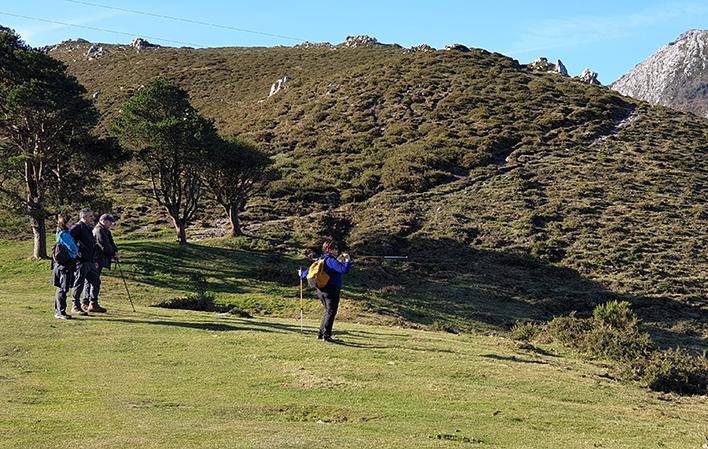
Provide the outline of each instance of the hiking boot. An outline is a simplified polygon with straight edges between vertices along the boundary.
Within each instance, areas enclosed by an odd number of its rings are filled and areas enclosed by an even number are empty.
[[[84,309],[79,306],[74,305],[72,308],[71,313],[76,315],[85,316],[89,314],[84,310]]]
[[[102,313],[106,313],[107,311],[108,310],[102,307],[97,303],[90,303],[87,310],[89,312]]]
[[[73,318],[71,316],[71,315],[66,314],[64,311],[60,311],[55,313],[55,318],[65,320]]]

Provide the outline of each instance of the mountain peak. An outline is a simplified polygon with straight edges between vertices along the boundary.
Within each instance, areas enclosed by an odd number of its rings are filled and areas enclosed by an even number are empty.
[[[708,30],[693,29],[683,33],[675,40],[663,46],[655,53],[609,86],[622,94],[644,100],[650,103],[671,107],[691,112],[708,118]]]

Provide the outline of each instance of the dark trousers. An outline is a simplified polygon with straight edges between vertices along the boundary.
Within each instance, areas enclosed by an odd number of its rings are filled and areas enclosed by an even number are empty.
[[[66,301],[69,289],[72,288],[74,280],[74,266],[55,266],[55,285],[57,286],[55,304],[56,312],[64,313],[66,311],[67,303]]]
[[[319,332],[319,337],[326,338],[330,338],[332,335],[332,328],[338,308],[340,299],[340,288],[328,286],[321,290],[318,289],[317,293],[318,297],[325,308],[325,312],[321,321]]]
[[[100,278],[95,263],[83,262],[79,262],[76,267],[75,276],[72,293],[74,307],[81,307],[81,295],[83,291],[85,294],[84,299],[84,303],[92,302],[96,303],[99,297],[90,296],[86,296],[88,293],[89,295],[98,294],[100,287]],[[92,288],[84,292],[86,283],[97,288]]]
[[[89,282],[88,277],[84,284],[84,304],[90,299],[91,302],[98,303],[101,286],[101,278],[100,278],[103,268],[104,267],[100,265],[95,271],[97,275],[97,280],[93,283]]]

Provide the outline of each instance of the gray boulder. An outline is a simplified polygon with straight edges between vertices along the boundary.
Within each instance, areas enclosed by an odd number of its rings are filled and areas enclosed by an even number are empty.
[[[434,48],[427,44],[421,44],[416,46],[412,46],[409,50],[409,51],[414,52],[424,52],[435,51],[435,48]]]
[[[357,35],[355,36],[347,36],[344,42],[338,45],[340,46],[349,48],[372,47],[382,46],[383,44],[379,43],[377,39],[373,37],[366,35]]]
[[[556,72],[563,76],[568,76],[568,73],[566,68],[560,59],[558,59],[556,65]]]
[[[579,76],[574,78],[582,82],[593,85],[601,85],[597,78],[598,74],[597,72],[590,71],[587,67]]]
[[[147,48],[159,48],[159,45],[153,44],[146,40],[140,37],[136,37],[132,42],[130,46],[139,52]]]
[[[96,59],[104,55],[104,51],[102,47],[97,44],[92,44],[90,48],[88,50],[85,55],[86,59],[90,61],[94,59]]]
[[[317,43],[315,42],[305,41],[305,42],[298,44],[293,47],[298,48],[326,48],[333,47],[332,43],[326,42],[321,42]]]
[[[287,87],[287,83],[289,82],[290,78],[286,73],[281,79],[275,80],[277,81],[272,84],[270,91],[269,96],[270,97],[276,94]]]
[[[452,44],[445,46],[444,50],[449,51],[469,52],[470,50],[467,46],[460,44]]]

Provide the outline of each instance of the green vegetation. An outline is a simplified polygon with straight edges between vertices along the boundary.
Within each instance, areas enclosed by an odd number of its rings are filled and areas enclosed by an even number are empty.
[[[705,351],[699,355],[693,355],[684,349],[657,350],[651,336],[640,329],[638,319],[627,302],[613,301],[596,306],[592,318],[558,317],[543,326],[528,322],[517,323],[512,329],[511,336],[520,341],[556,341],[595,357],[613,360],[621,364],[620,377],[626,380],[639,381],[653,390],[686,394],[706,394],[708,390],[708,358]]]
[[[408,254],[416,264],[416,278],[440,290],[440,300],[452,304],[475,303],[486,295],[510,304],[533,296],[538,319],[575,310],[587,315],[600,302],[613,298],[627,299],[660,343],[705,347],[708,325],[705,300],[706,266],[706,172],[702,167],[708,131],[705,120],[663,108],[650,107],[605,89],[557,76],[530,72],[513,60],[484,50],[413,53],[391,48],[288,48],[154,49],[138,53],[127,47],[105,45],[105,57],[89,62],[81,56],[88,46],[69,42],[49,54],[63,60],[90,91],[102,91],[96,106],[102,111],[104,130],[132,93],[158,75],[172,79],[188,92],[197,111],[214,121],[221,135],[241,135],[268,151],[281,175],[262,197],[254,199],[240,215],[244,233],[296,249],[313,246],[319,231],[340,234],[356,254],[390,252]],[[131,177],[130,165],[107,192],[123,221],[119,232],[138,239],[160,234],[166,225],[157,208],[140,195],[148,187]],[[477,290],[493,267],[512,264],[523,274],[491,284],[506,286],[500,290]],[[268,99],[268,88],[285,72],[292,78],[287,89]],[[197,230],[209,235],[213,212],[196,218]],[[446,306],[469,317],[474,307]],[[415,311],[407,310],[402,319],[417,321]],[[538,281],[535,269],[546,274],[545,285]],[[397,286],[376,286],[396,292]],[[442,271],[446,285],[436,281]],[[429,320],[450,321],[434,315]]]
[[[327,447],[357,448],[444,447],[548,448],[550,444],[570,449],[597,446],[616,449],[701,447],[708,435],[708,410],[704,398],[657,393],[614,381],[605,366],[577,358],[570,352],[553,344],[521,346],[502,336],[440,333],[338,321],[337,328],[344,344],[331,346],[315,340],[316,320],[306,319],[304,335],[300,333],[296,305],[281,318],[242,319],[233,316],[145,307],[156,297],[157,285],[130,280],[136,295],[137,313],[132,313],[116,274],[108,272],[102,299],[110,313],[62,322],[53,319],[47,261],[33,262],[25,257],[31,242],[1,242],[0,254],[0,447],[44,448],[101,447],[205,448],[210,447],[314,448]],[[215,251],[196,245],[182,249],[175,243],[146,242],[139,252],[133,245],[128,269],[134,276],[140,259],[159,265],[161,256],[147,248],[164,246],[163,251]],[[263,254],[236,249],[229,254],[234,266],[251,267]],[[162,279],[162,297],[182,296],[180,278]],[[193,260],[209,285],[215,273],[214,260]],[[295,296],[270,295],[273,302],[297,303]],[[233,282],[251,282],[237,272]],[[219,301],[218,284],[209,287]],[[261,288],[268,289],[277,282],[264,281]],[[345,304],[356,302],[345,296]],[[119,240],[122,249],[130,244]]]
[[[17,35],[2,28],[0,32],[0,139],[0,195],[12,212],[23,216],[30,225],[34,238],[33,258],[46,258],[47,218],[70,205],[100,200],[100,189],[95,189],[92,177],[96,175],[99,162],[112,148],[105,142],[100,142],[90,133],[98,120],[97,110],[85,97],[86,90],[74,77],[67,73],[66,65],[38,50],[30,48]]]

